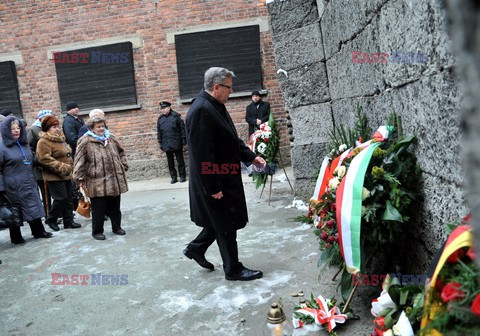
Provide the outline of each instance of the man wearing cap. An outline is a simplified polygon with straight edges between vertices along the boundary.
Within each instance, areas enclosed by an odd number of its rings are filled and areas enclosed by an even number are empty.
[[[79,116],[79,108],[76,102],[72,101],[68,101],[66,105],[67,114],[63,122],[63,131],[66,137],[66,141],[70,146],[72,150],[72,158],[74,158],[75,153],[78,140],[79,136],[78,136],[80,128],[84,125],[83,121]]]
[[[36,119],[27,132],[28,143],[35,158],[36,154],[37,144],[40,138],[41,127],[41,123],[44,118],[49,115],[54,115],[52,110],[41,110],[37,113],[37,117]],[[49,194],[46,190],[46,186],[44,182],[43,177],[42,168],[38,165],[34,165],[34,172],[38,185],[40,189],[46,215],[51,208],[51,199]]]
[[[252,103],[249,104],[246,109],[246,120],[249,125],[249,136],[254,133],[255,130],[258,129],[259,125],[269,120],[270,110],[270,103],[266,102],[261,99],[259,91],[253,91],[251,95]]]
[[[157,137],[161,150],[165,152],[167,156],[169,171],[171,178],[171,184],[177,183],[177,170],[175,169],[174,154],[178,164],[180,182],[186,182],[186,175],[185,164],[183,156],[183,147],[186,143],[185,132],[185,124],[178,113],[171,109],[171,103],[163,100],[160,104],[161,114],[157,122]]]

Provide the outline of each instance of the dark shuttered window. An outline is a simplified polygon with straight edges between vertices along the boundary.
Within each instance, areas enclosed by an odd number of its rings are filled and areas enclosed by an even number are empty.
[[[117,107],[137,104],[133,59],[133,51],[131,42],[113,44],[54,53],[54,57],[61,103],[63,110],[67,101],[76,101],[81,109]]]
[[[19,117],[23,117],[20,100],[19,93],[17,77],[15,65],[14,61],[8,61],[6,62],[0,62],[0,109],[5,108],[11,109],[15,116]]]
[[[262,88],[262,77],[260,51],[260,40],[259,25],[240,27],[176,35],[175,40],[180,93],[181,99],[188,99],[196,96],[203,87],[204,72],[210,67],[215,66],[227,68],[235,73],[234,88],[235,92],[258,90]]]

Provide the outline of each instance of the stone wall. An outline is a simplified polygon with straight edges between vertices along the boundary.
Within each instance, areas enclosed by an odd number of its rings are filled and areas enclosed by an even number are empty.
[[[461,165],[460,150],[460,132],[462,92],[454,71],[456,62],[451,50],[451,45],[446,26],[446,11],[441,0],[359,0],[354,3],[348,0],[275,0],[268,5],[273,35],[274,49],[278,67],[284,70],[279,72],[278,78],[292,122],[294,139],[292,150],[292,164],[294,169],[296,193],[305,200],[312,195],[317,175],[323,158],[326,154],[327,130],[338,124],[353,126],[357,102],[362,106],[373,129],[384,124],[389,113],[395,112],[402,117],[404,133],[416,135],[419,139],[414,149],[423,173],[423,190],[424,202],[418,206],[420,221],[416,226],[412,239],[420,243],[405,256],[405,261],[417,265],[418,271],[426,268],[433,254],[443,243],[445,223],[457,219],[466,213],[464,186],[464,172]],[[397,62],[393,52],[415,53],[415,58]],[[358,63],[351,52],[361,52],[360,60],[366,52],[373,63]],[[429,57],[421,61],[417,57],[420,53]],[[378,52],[378,62],[372,54]]]

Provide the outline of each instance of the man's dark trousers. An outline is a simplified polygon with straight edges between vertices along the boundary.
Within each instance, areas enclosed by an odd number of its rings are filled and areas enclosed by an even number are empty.
[[[168,163],[169,172],[172,179],[173,180],[177,180],[177,172],[175,167],[174,156],[175,155],[178,165],[180,179],[185,179],[186,175],[185,164],[183,156],[183,151],[181,148],[180,150],[174,151],[168,151],[166,152]]]
[[[238,256],[237,235],[236,231],[225,233],[218,233],[212,228],[206,228],[205,226],[198,236],[191,242],[189,244],[187,248],[188,250],[197,254],[204,255],[211,244],[216,240],[222,257],[224,271],[226,275],[231,275],[240,271],[243,266],[239,261]]]

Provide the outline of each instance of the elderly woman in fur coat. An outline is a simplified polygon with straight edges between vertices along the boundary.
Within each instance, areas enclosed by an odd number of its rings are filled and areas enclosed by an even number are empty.
[[[69,145],[67,144],[58,119],[54,115],[49,115],[42,119],[41,125],[42,131],[40,134],[40,139],[37,144],[37,160],[43,168],[42,172],[44,180],[47,181],[47,188],[53,200],[52,206],[46,218],[45,223],[49,225],[52,230],[59,231],[57,221],[59,217],[63,217],[64,228],[81,228],[80,224],[74,222],[73,217],[72,184],[72,172],[73,168],[72,151]]]
[[[48,238],[53,235],[45,230],[41,219],[45,214],[33,170],[34,158],[29,146],[27,138],[27,134],[23,123],[17,118],[13,116],[8,116],[2,123],[0,129],[2,140],[0,143],[0,194],[7,196],[12,203],[21,204],[23,219],[29,223],[32,234],[35,238]],[[21,234],[20,227],[10,228],[10,238],[12,243],[17,244],[26,243]]]
[[[122,215],[120,209],[121,194],[128,191],[126,176],[125,172],[128,168],[124,150],[114,136],[110,134],[109,130],[105,128],[105,119],[99,117],[89,118],[86,124],[89,130],[78,142],[75,158],[73,177],[78,186],[84,190],[91,201],[92,219],[92,235],[94,239],[101,240],[105,240],[104,229],[104,218],[106,214],[111,220],[113,234],[125,235],[125,231],[121,227],[121,219]]]

